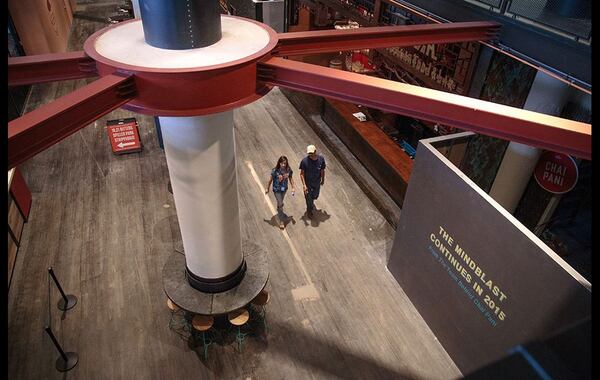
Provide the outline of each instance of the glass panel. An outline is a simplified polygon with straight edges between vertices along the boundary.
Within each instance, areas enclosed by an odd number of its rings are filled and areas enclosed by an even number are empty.
[[[552,27],[562,31],[587,40],[591,38],[591,0],[513,0],[510,4],[507,12],[529,19],[538,23]]]

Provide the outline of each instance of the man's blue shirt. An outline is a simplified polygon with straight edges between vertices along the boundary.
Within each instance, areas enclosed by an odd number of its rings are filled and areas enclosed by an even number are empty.
[[[325,160],[323,156],[317,155],[317,159],[315,161],[307,156],[301,160],[299,168],[304,171],[305,184],[315,187],[320,185],[321,177],[320,173],[322,169],[326,168]]]

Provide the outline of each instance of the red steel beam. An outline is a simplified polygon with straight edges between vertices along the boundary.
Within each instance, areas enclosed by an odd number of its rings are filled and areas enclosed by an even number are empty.
[[[8,86],[15,86],[26,85],[47,82],[74,79],[78,79],[97,76],[95,61],[86,55],[83,51],[66,53],[38,55],[8,58]]]
[[[103,77],[89,84],[32,111],[8,123],[8,166],[9,170],[72,134],[97,119],[131,100],[135,95],[135,87],[133,75],[124,76],[111,74]]]
[[[258,65],[258,79],[268,84],[364,105],[378,109],[439,123],[499,138],[518,142],[591,160],[591,124],[583,123],[449,93],[340,70],[274,57]]]
[[[32,202],[32,197],[31,193],[23,176],[18,168],[15,168],[9,190],[9,192],[12,196],[14,200],[16,205],[21,213],[21,214],[26,222],[29,216],[30,211]],[[15,241],[19,241],[18,237]]]
[[[276,56],[285,56],[342,51],[370,48],[398,47],[431,44],[487,40],[496,38],[500,24],[493,22],[458,22],[456,23],[389,26],[360,28],[340,30],[329,30],[283,33],[278,34],[279,42],[272,54]]]

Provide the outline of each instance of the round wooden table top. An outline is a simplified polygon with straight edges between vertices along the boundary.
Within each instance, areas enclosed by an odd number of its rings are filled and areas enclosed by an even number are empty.
[[[192,320],[192,325],[195,330],[200,331],[205,331],[209,329],[213,326],[214,320],[215,319],[211,316],[203,315],[195,315]]]
[[[251,303],[256,305],[263,306],[267,304],[269,300],[270,296],[268,291],[262,290],[251,302]]]
[[[246,323],[249,319],[249,312],[245,309],[241,309],[228,313],[228,318],[231,324],[238,326],[240,326]]]
[[[186,267],[185,256],[175,251],[168,258],[163,268],[163,286],[166,296],[182,309],[193,314],[220,316],[226,317],[228,313],[244,307],[249,304],[252,299],[256,297],[265,286],[268,280],[268,267],[267,252],[261,245],[242,239],[242,250],[247,266],[246,273],[239,284],[231,289],[218,293],[208,293],[202,292],[192,287],[187,278],[186,271],[181,269]]]
[[[174,311],[178,311],[180,309],[171,299],[167,298],[167,305],[170,310]]]

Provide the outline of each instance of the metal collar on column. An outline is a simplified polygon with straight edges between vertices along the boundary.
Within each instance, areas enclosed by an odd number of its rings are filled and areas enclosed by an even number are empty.
[[[186,277],[190,285],[194,288],[203,292],[210,293],[216,293],[225,291],[233,288],[239,284],[244,278],[247,268],[246,262],[242,257],[242,261],[237,269],[228,275],[220,278],[205,278],[195,275],[186,265]]]

